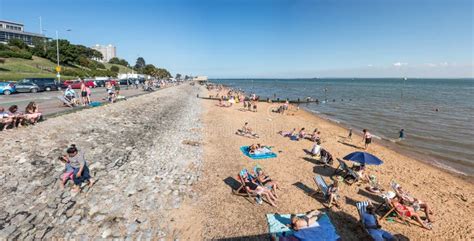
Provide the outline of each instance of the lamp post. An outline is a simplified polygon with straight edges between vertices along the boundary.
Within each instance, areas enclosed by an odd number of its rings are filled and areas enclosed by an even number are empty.
[[[57,64],[56,69],[58,81],[60,82],[61,78],[60,72],[61,70],[59,60],[59,32],[60,31],[56,30],[56,36],[57,58]],[[69,32],[72,30],[70,29],[65,30]]]

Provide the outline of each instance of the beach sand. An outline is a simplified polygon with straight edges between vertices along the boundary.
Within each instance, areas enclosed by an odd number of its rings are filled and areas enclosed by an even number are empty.
[[[341,158],[363,146],[361,137],[354,132],[351,142],[344,139],[348,133],[346,129],[303,110],[294,110],[285,115],[273,114],[270,110],[278,104],[259,103],[257,113],[240,110],[242,103],[229,108],[217,107],[217,101],[207,100],[200,100],[204,108],[202,118],[204,125],[204,156],[203,177],[198,184],[194,187],[199,196],[198,201],[189,202],[173,215],[181,218],[179,231],[182,239],[235,239],[268,240],[268,228],[265,217],[266,213],[299,213],[318,208],[327,212],[343,240],[360,240],[368,238],[362,231],[355,203],[359,201],[371,200],[377,204],[383,201],[381,197],[365,190],[367,184],[357,185],[341,184],[342,209],[327,209],[320,198],[312,197],[306,193],[317,188],[312,178],[317,174],[323,176],[327,183],[332,183],[330,178],[338,164],[336,160],[332,167],[325,167],[315,164],[302,149],[311,149],[313,143],[307,140],[292,141],[277,134],[278,131],[305,127],[308,133],[315,128],[321,129],[322,146],[336,158]],[[368,166],[366,174],[375,175],[385,190],[391,190],[389,184],[391,180],[395,180],[415,197],[430,204],[434,212],[433,218],[435,222],[431,231],[422,228],[413,221],[410,226],[397,222],[379,221],[383,228],[403,239],[422,240],[472,240],[474,236],[473,229],[473,208],[474,186],[470,180],[456,176],[440,169],[395,152],[374,142],[367,151],[382,159],[385,163],[380,166]],[[238,172],[243,168],[252,169],[258,163],[273,179],[278,181],[282,187],[276,209],[266,203],[259,205],[240,196],[233,195],[230,187],[226,182],[237,177]],[[278,157],[273,159],[253,160],[242,154],[238,147],[258,143],[274,146],[274,150],[278,153]],[[235,135],[235,131],[245,123],[249,122],[250,126],[260,135],[260,139],[251,139]],[[203,96],[210,94],[204,91]],[[425,216],[420,212],[421,217]]]

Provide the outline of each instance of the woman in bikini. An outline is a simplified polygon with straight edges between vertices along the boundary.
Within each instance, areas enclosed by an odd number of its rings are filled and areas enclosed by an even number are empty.
[[[305,216],[299,217],[295,214],[291,214],[290,221],[291,219],[290,228],[291,228],[296,231],[309,227],[312,225],[319,219],[321,212],[317,210],[312,210],[308,212],[304,215]]]

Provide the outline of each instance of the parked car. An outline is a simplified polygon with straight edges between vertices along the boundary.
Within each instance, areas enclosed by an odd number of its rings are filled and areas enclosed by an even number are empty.
[[[16,92],[16,88],[14,83],[10,82],[0,82],[0,94],[9,95],[15,92]]]
[[[18,81],[15,83],[15,87],[17,92],[28,92],[35,93],[39,91],[40,91],[40,87],[36,84],[30,79],[25,79]]]
[[[42,91],[47,91],[56,90],[60,90],[60,86],[57,81],[53,78],[27,78],[23,80],[29,80],[33,83],[37,85],[40,88],[37,90]]]
[[[73,89],[80,89],[81,87],[81,80],[65,80],[61,85],[62,88],[66,88],[70,85]],[[96,83],[92,80],[85,80],[85,85],[90,88],[94,88],[96,87]]]
[[[120,79],[119,82],[120,85],[134,85],[135,80],[133,79]]]

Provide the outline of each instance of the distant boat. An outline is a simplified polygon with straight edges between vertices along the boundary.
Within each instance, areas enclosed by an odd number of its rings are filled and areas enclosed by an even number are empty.
[[[405,77],[404,76],[404,80],[407,80],[409,78]]]

